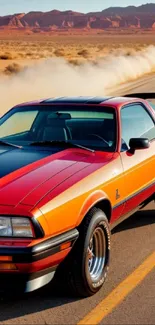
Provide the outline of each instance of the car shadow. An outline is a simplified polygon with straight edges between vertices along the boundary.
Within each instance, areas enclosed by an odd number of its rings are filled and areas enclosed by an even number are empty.
[[[70,292],[65,292],[59,285],[55,280],[54,282],[48,285],[41,289],[28,294],[19,295],[12,292],[12,296],[0,296],[0,322],[8,321],[14,319],[43,311],[49,309],[73,303],[80,299],[78,296],[78,298],[71,296]],[[130,229],[155,224],[155,214],[154,210],[147,210],[143,211],[139,211],[116,227],[111,233],[118,233]]]
[[[65,291],[59,287],[57,281],[52,281],[54,282],[42,288],[31,293],[19,294],[13,293],[5,295],[1,295],[0,300],[0,323],[5,321],[9,321],[10,319],[14,319],[43,311],[49,309],[58,307],[67,304],[69,304],[75,301],[79,300],[79,298],[72,297],[70,293]]]
[[[116,233],[130,229],[147,226],[148,225],[155,224],[155,210],[142,210],[137,212],[121,223],[112,230],[112,234]]]

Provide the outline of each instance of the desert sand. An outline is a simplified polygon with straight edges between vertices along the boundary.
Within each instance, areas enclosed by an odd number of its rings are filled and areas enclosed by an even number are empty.
[[[40,34],[27,35],[15,32],[10,34],[6,32],[0,31],[0,73],[12,74],[19,71],[26,66],[33,65],[36,60],[43,60],[47,58],[59,57],[64,58],[72,64],[77,65],[87,62],[91,62],[95,63],[109,55],[118,55],[120,54],[128,56],[151,45],[155,45],[154,31],[135,31],[131,32],[131,30],[125,31],[120,32],[109,31],[98,34],[97,32],[85,33],[82,36],[75,33],[73,35],[60,33],[59,35],[55,34],[46,35]]]

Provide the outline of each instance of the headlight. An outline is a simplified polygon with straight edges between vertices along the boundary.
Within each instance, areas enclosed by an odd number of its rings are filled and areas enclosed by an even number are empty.
[[[28,218],[22,217],[8,217],[0,216],[0,237],[33,237],[33,234],[30,220]]]

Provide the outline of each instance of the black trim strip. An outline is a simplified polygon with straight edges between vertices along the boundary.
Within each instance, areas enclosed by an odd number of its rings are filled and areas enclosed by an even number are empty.
[[[146,200],[141,204],[132,210],[123,215],[111,224],[110,225],[110,229],[112,230],[118,225],[124,221],[132,215],[138,211],[142,209],[155,199],[155,195],[152,195],[151,197]]]
[[[33,245],[32,252],[34,253],[38,253],[47,249],[52,248],[65,242],[74,240],[78,238],[79,233],[77,229],[74,229],[67,232],[51,238],[45,241],[34,246]]]
[[[29,273],[25,274],[28,275],[29,281],[32,280],[36,279],[40,277],[53,272],[57,270],[55,269],[57,269],[58,265],[50,267],[46,269],[44,269],[33,273]]]
[[[61,247],[60,249],[61,244],[71,241],[71,245],[73,245],[79,235],[79,233],[77,229],[73,229],[63,234],[53,237],[42,242],[34,246],[30,247],[20,247],[16,248],[11,246],[9,247],[0,246],[0,254],[1,256],[10,255],[13,257],[13,262],[16,263],[30,263],[43,259],[47,257],[55,254],[61,251]]]
[[[119,207],[128,201],[124,199],[124,200],[121,201],[117,204],[112,207],[112,211],[113,210]]]
[[[44,237],[44,233],[43,229],[40,224],[34,216],[33,218],[31,218],[32,223],[34,226],[34,231],[37,239],[38,238],[43,238]]]
[[[117,204],[112,207],[113,210],[117,208],[125,203],[126,203],[130,200],[143,192],[148,189],[152,187],[153,186],[155,186],[155,182],[154,181],[151,185],[147,186],[141,190],[137,191],[136,193],[129,196],[128,198],[121,201]]]

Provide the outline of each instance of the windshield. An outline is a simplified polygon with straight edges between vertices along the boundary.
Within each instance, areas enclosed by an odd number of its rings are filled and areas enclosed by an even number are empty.
[[[28,145],[33,142],[46,141],[66,141],[76,144],[82,145],[95,150],[115,152],[116,144],[116,125],[115,110],[112,108],[102,106],[80,105],[66,105],[37,105],[20,107],[14,108],[6,114],[0,119],[0,140],[4,140],[19,145]]]

